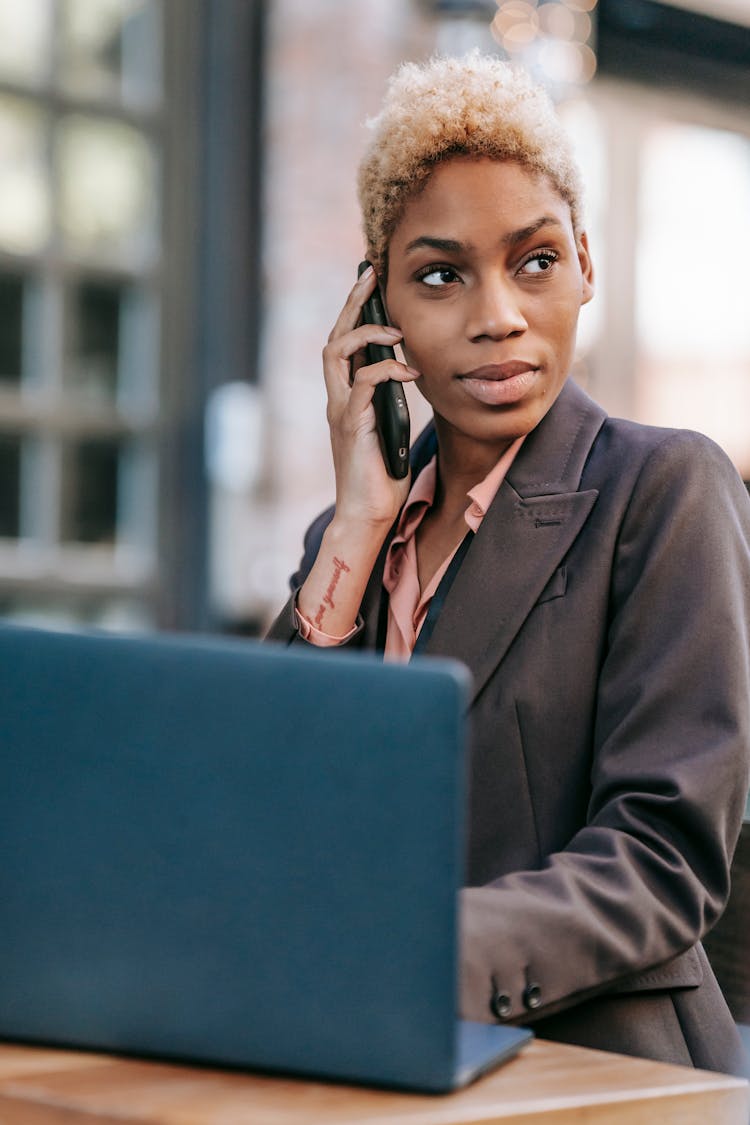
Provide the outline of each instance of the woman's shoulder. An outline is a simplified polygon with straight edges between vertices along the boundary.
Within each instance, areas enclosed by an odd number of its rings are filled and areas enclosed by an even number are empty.
[[[630,478],[634,483],[643,477],[658,476],[663,482],[674,477],[681,481],[708,479],[715,482],[722,481],[744,488],[738,472],[727,454],[714,440],[705,434],[694,430],[654,426],[618,417],[606,417],[592,449],[588,468],[599,474]]]
[[[625,418],[607,415],[599,437],[609,437],[625,448],[643,451],[647,456],[654,450],[664,448],[665,452],[675,451],[708,450],[717,451],[720,456],[726,456],[720,446],[706,434],[690,429],[652,425]]]
[[[626,419],[607,416],[590,449],[580,484],[581,489],[592,489],[598,492],[598,503],[614,521],[639,527],[641,534],[648,535],[648,530],[669,525],[674,529],[693,523],[710,539],[710,527],[718,537],[726,536],[729,525],[736,528],[745,544],[750,544],[750,495],[736,468],[725,451],[707,435],[693,430],[653,426]]]
[[[671,554],[685,548],[695,560],[700,555],[733,554],[732,543],[746,570],[750,549],[750,495],[739,474],[726,452],[707,435],[691,430],[650,426],[622,419],[607,418],[592,449],[581,483],[582,487],[598,490],[597,504],[606,519],[617,525],[621,542],[662,542],[668,533]]]

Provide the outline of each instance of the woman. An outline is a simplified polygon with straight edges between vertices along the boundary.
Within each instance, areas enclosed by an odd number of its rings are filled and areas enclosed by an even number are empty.
[[[699,942],[722,911],[748,783],[750,520],[745,489],[724,454],[703,436],[612,419],[569,380],[579,309],[593,296],[593,269],[583,225],[579,181],[569,147],[545,95],[503,62],[476,55],[403,67],[392,81],[360,171],[359,187],[371,270],[354,285],[323,352],[336,483],[336,505],[312,525],[292,597],[269,633],[283,643],[381,648],[386,659],[407,660],[415,649],[463,660],[473,673],[468,870],[462,905],[461,1010],[468,1019],[532,1023],[540,1036],[711,1069],[742,1072],[746,1065],[733,1023]],[[414,444],[410,479],[395,481],[385,471],[374,426],[373,387],[384,380],[414,381],[433,409],[434,423]],[[378,273],[392,330],[358,323]],[[365,344],[400,342],[406,362],[363,363]]]

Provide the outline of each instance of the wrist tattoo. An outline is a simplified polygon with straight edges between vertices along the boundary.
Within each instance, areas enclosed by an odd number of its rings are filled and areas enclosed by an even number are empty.
[[[335,609],[335,603],[333,599],[333,595],[337,585],[343,572],[350,573],[350,567],[342,560],[335,556],[333,560],[334,567],[333,574],[312,623],[320,630],[322,627],[322,620],[328,608]]]

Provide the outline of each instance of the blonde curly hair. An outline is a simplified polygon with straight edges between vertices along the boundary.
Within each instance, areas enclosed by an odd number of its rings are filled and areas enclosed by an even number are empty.
[[[367,123],[373,135],[359,167],[358,190],[368,257],[380,275],[386,274],[388,244],[408,201],[424,187],[437,163],[453,156],[487,157],[501,161],[513,161],[547,177],[570,207],[574,233],[578,239],[583,226],[581,177],[568,138],[545,91],[521,69],[475,50],[462,58],[434,57],[425,63],[403,63],[390,80],[380,114]]]

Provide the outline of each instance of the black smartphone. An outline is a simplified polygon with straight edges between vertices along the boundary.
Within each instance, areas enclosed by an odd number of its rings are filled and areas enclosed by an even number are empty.
[[[390,476],[396,479],[405,479],[409,470],[410,418],[403,385],[395,379],[376,385],[373,402],[376,416],[376,425],[385,464]],[[387,326],[382,298],[378,286],[363,307],[362,322]],[[367,365],[395,358],[394,348],[389,345],[367,344]],[[366,261],[359,264],[358,275],[362,274],[370,263]]]

